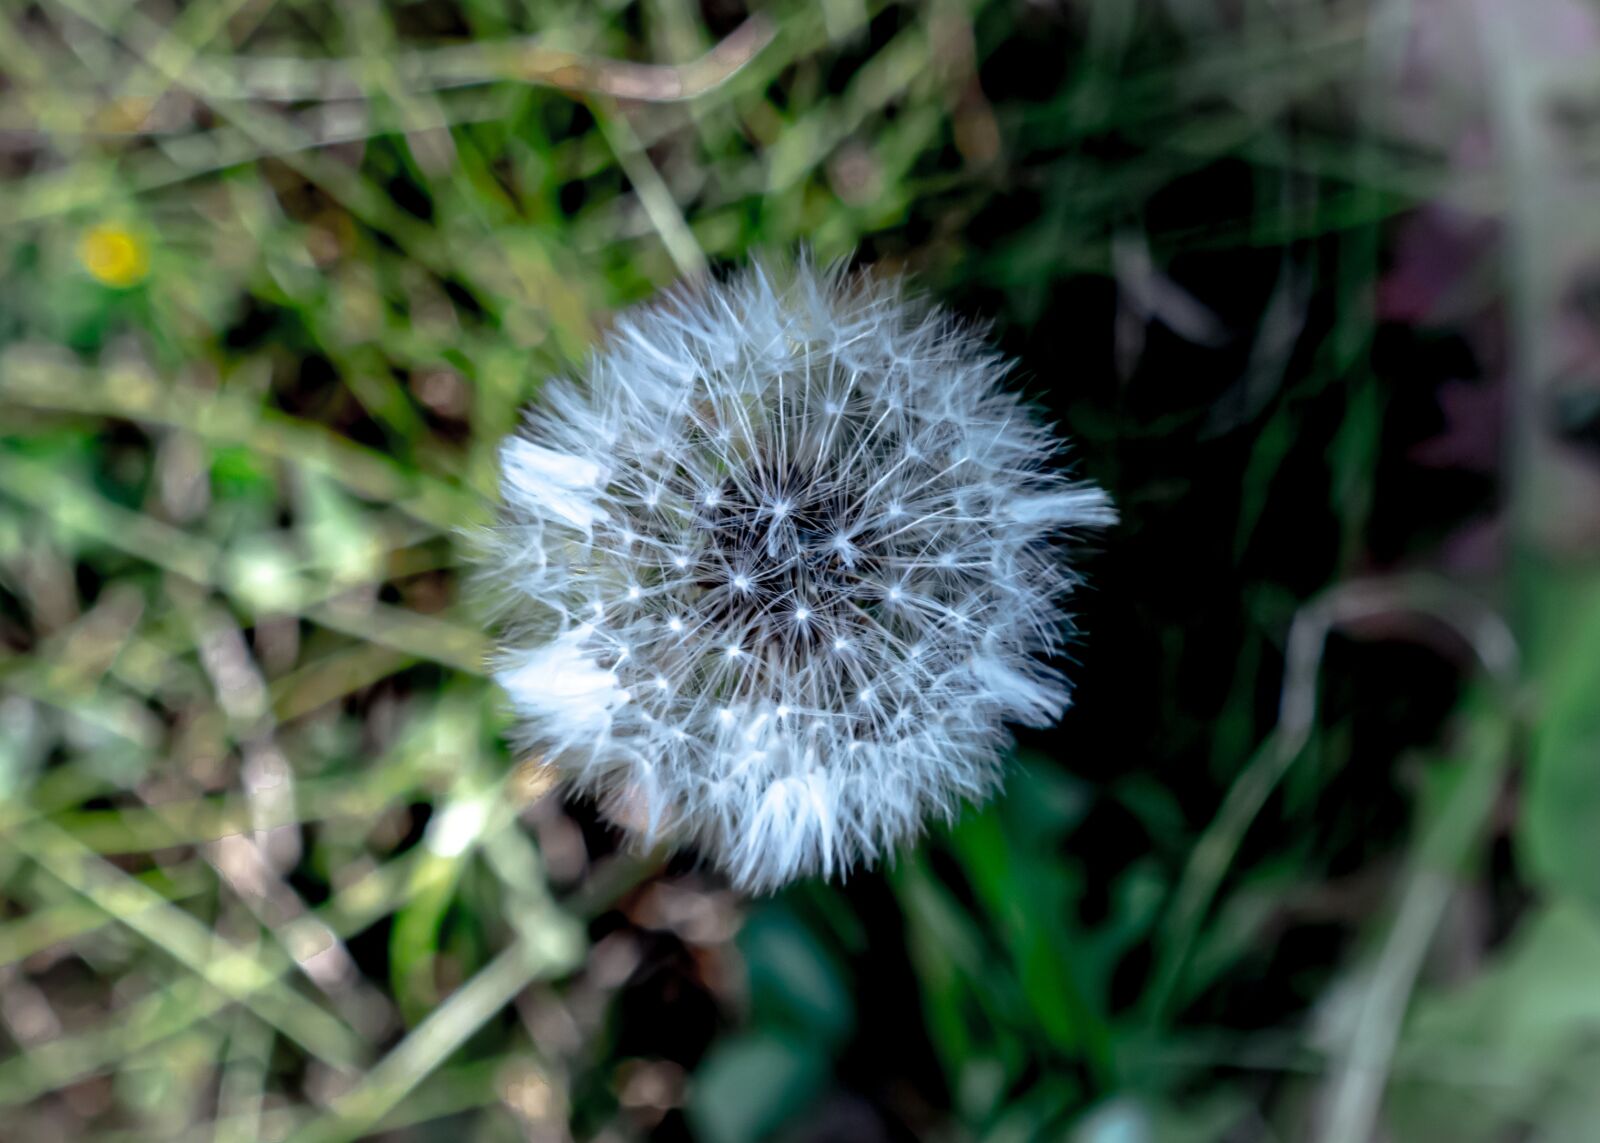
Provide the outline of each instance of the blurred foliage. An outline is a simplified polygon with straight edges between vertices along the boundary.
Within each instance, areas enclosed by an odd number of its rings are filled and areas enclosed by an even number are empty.
[[[1575,1141],[1596,1138],[1600,968],[1599,440],[1593,87],[1600,23],[1584,0],[1453,5],[1432,0],[771,0],[408,0],[4,0],[0,15],[0,1139],[1067,1140],[1079,1143]],[[489,513],[496,447],[544,378],[572,368],[619,308],[680,277],[797,245],[895,270],[994,329],[1126,520],[1086,562],[1078,705],[1059,731],[1024,736],[1008,793],[882,870],[743,901],[693,861],[627,855],[587,808],[549,798],[535,760],[508,757],[479,621],[459,590],[458,532]]]

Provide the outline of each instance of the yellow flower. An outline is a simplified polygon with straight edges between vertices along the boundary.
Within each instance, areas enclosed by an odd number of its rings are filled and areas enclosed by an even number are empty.
[[[118,288],[131,286],[142,280],[149,271],[148,251],[143,241],[129,230],[117,224],[103,223],[90,228],[81,238],[77,248],[78,258],[87,271],[100,282]]]

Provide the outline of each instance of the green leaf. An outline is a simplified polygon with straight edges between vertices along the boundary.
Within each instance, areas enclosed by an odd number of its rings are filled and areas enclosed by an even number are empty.
[[[751,1034],[726,1040],[702,1066],[690,1094],[687,1110],[696,1138],[711,1143],[755,1143],[816,1098],[828,1075],[828,1061],[813,1045],[770,1034]]]
[[[1569,1123],[1586,1116],[1590,1129],[1600,1120],[1600,1094],[1592,1082],[1600,1053],[1600,923],[1585,905],[1570,900],[1554,902],[1530,917],[1495,964],[1464,988],[1419,995],[1396,1059],[1390,1106],[1392,1137],[1414,1143],[1471,1143],[1509,1138],[1578,1139],[1594,1135],[1551,1134],[1531,1137],[1523,1133],[1527,1125]]]
[[[751,917],[740,934],[739,943],[749,969],[752,1004],[762,1025],[792,1029],[818,1045],[833,1045],[846,1039],[855,1021],[851,993],[842,977],[840,967],[809,928],[782,903],[774,903]]]
[[[1600,911],[1600,581],[1567,582],[1547,575],[1542,603],[1546,646],[1550,649],[1536,674],[1544,684],[1545,704],[1535,720],[1519,836],[1523,858],[1533,878],[1554,890],[1572,895]]]

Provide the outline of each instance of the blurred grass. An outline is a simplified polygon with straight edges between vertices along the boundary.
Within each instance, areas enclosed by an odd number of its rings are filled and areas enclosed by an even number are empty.
[[[1565,301],[1595,239],[1581,62],[1600,54],[1591,24],[1544,0],[1526,25],[1406,3],[977,0],[573,3],[6,0],[0,7],[0,1091],[0,1139],[1069,1140],[1079,1141],[1592,1139],[1596,829],[1593,457],[1549,428],[1548,400],[1592,386]],[[458,534],[490,511],[496,447],[545,377],[572,369],[618,308],[679,277],[794,246],[917,272],[923,285],[996,329],[1128,521],[1090,563],[1078,709],[1060,733],[1026,738],[1009,794],[879,872],[742,902],[691,860],[622,854],[587,809],[546,799],[537,766],[506,755],[503,712],[481,672],[487,637],[458,590]],[[1474,372],[1512,407],[1506,463],[1427,462],[1504,431],[1497,409],[1453,421],[1446,385]],[[1486,518],[1501,555],[1463,558]]]

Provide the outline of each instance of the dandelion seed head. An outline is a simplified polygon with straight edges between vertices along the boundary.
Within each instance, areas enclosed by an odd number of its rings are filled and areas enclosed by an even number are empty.
[[[1065,678],[1047,661],[1072,631],[1063,604],[1075,582],[1059,540],[1115,519],[1106,494],[1061,472],[1062,444],[1003,381],[1008,365],[959,322],[906,296],[900,284],[801,267],[782,275],[757,268],[717,284],[676,291],[622,316],[581,383],[551,382],[521,431],[502,446],[503,517],[486,538],[485,578],[498,587],[506,618],[496,676],[518,714],[520,737],[641,839],[692,843],[746,889],[769,890],[803,875],[832,875],[884,857],[934,819],[999,787],[1009,722],[1048,725],[1069,702]]]

